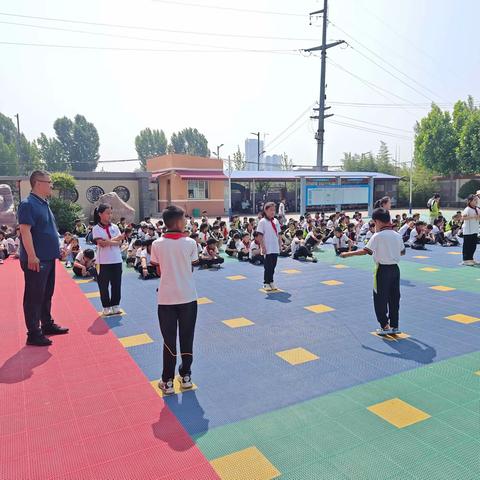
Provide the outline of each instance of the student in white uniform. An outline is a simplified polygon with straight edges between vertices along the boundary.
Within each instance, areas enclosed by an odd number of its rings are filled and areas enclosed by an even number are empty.
[[[398,233],[392,230],[389,211],[379,207],[372,214],[372,219],[375,223],[376,232],[364,248],[353,252],[346,252],[341,254],[342,258],[367,254],[372,255],[376,264],[373,295],[375,312],[381,327],[376,331],[380,335],[394,335],[400,333],[399,324],[400,280],[400,270],[398,266],[401,256],[405,254],[405,249],[402,238]]]
[[[97,280],[99,288],[101,301],[103,308],[103,315],[120,314],[122,267],[121,245],[125,234],[121,234],[117,225],[111,223],[112,215],[112,207],[108,204],[101,204],[95,209],[94,216],[94,221],[95,225],[92,231],[92,238],[97,247],[96,256],[96,263],[98,266],[98,275]]]
[[[277,288],[274,283],[274,273],[277,262],[278,256],[280,252],[281,242],[279,235],[281,227],[277,219],[274,218],[275,212],[275,203],[271,202],[267,202],[264,206],[264,216],[259,222],[257,228],[257,232],[260,233],[260,243],[262,248],[262,252],[265,256],[264,265],[264,289],[269,291],[278,289]]]
[[[193,343],[197,312],[197,294],[193,277],[193,265],[198,263],[198,253],[196,241],[184,234],[186,223],[183,210],[179,207],[173,205],[166,208],[162,215],[167,231],[162,237],[153,242],[151,253],[151,263],[157,266],[157,272],[160,277],[158,292],[158,318],[164,343],[163,352],[163,366],[162,377],[158,384],[160,389],[166,394],[174,394],[174,381],[177,353],[177,329],[179,338],[181,363],[179,367],[180,384],[183,389],[192,388],[191,373],[191,367],[193,359]]]
[[[478,206],[478,196],[473,194],[472,194],[467,197],[467,205],[462,213],[463,227],[463,265],[472,266],[478,264],[474,259],[474,255],[476,250],[477,240],[479,231],[480,209]]]

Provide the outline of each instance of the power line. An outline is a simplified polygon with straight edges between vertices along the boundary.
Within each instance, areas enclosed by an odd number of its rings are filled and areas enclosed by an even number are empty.
[[[413,78],[411,77],[384,58],[371,49],[340,27],[332,22],[330,24],[352,39],[359,45],[363,48],[371,53],[385,63],[415,84],[439,98],[443,98],[438,94],[436,93],[429,88],[423,85]],[[382,67],[387,73],[393,75],[389,71]],[[378,64],[375,65],[379,66]]]
[[[409,137],[391,132],[387,132],[379,130],[361,126],[345,122],[339,122],[334,120],[330,120],[330,123],[366,132],[378,134],[395,138],[407,140],[411,141],[413,137]]]
[[[415,108],[420,108],[422,109],[431,107],[431,103],[406,103],[402,104],[392,103],[379,103],[357,102],[330,101],[329,103],[333,104],[338,107],[345,107],[376,108],[402,108],[406,107]],[[446,108],[454,106],[455,102],[449,103],[436,103],[436,105],[442,108]],[[480,106],[480,103],[477,103],[476,106]]]
[[[297,53],[293,53],[293,51],[269,50],[242,49],[234,50],[202,50],[172,49],[159,49],[145,48],[123,47],[105,47],[81,45],[49,44],[45,44],[21,42],[12,42],[0,41],[0,44],[16,46],[27,46],[52,48],[86,50],[114,51],[137,52],[160,53],[233,53],[237,52],[242,53],[265,53],[285,55],[293,55],[297,56]]]
[[[370,125],[389,129],[407,133],[411,133],[411,131],[409,130],[392,127],[386,125],[380,124],[375,123],[346,116],[336,114],[335,117],[342,118],[353,121],[361,123],[369,124]]]
[[[86,25],[99,27],[118,28],[137,30],[151,31],[167,33],[182,34],[206,36],[223,37],[239,38],[254,39],[273,40],[298,41],[312,41],[315,39],[307,38],[283,37],[274,36],[252,35],[212,32],[205,32],[173,29],[169,29],[157,27],[139,26],[107,23],[75,20],[60,18],[15,14],[4,12],[0,12],[0,15],[5,16],[32,19],[46,21]]]
[[[299,14],[287,12],[273,11],[260,10],[250,9],[244,9],[214,5],[208,5],[200,4],[189,2],[182,2],[171,0],[153,0],[159,3],[171,4],[174,5],[188,7],[203,8],[237,12],[244,13],[250,13],[272,15],[289,16],[306,18],[306,14]]]
[[[298,127],[291,131],[288,135],[278,142],[273,146],[270,146],[270,151],[271,151],[276,148],[283,143],[294,134],[307,123],[310,119],[308,117],[307,119],[298,125]]]

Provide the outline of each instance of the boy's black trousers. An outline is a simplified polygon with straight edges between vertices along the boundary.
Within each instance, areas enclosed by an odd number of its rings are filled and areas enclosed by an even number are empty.
[[[375,272],[373,297],[375,313],[382,328],[389,324],[393,328],[398,328],[399,322],[400,283],[400,270],[398,265],[386,265],[378,264]]]
[[[191,366],[193,359],[193,348],[194,332],[197,314],[197,300],[189,303],[172,305],[158,305],[158,315],[160,327],[164,342],[163,353],[163,365],[162,380],[166,382],[174,379],[177,353],[177,328],[178,328],[181,356],[181,363],[179,369],[179,373],[182,377],[186,375],[191,375]]]

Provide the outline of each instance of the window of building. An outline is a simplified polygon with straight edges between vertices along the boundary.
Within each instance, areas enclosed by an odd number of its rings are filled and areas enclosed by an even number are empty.
[[[188,180],[188,199],[208,199],[208,181],[200,180]]]

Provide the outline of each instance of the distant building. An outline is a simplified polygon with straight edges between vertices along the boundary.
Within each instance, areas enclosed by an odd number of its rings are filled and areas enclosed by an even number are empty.
[[[264,156],[262,153],[264,149],[264,144],[263,140],[260,140],[260,145],[258,148],[258,142],[256,138],[254,139],[245,139],[245,161],[247,162],[246,166],[246,170],[252,170],[256,171],[259,170],[258,166],[259,162],[260,164],[260,170],[265,170],[265,168],[262,168],[262,162],[264,162]],[[258,149],[260,152],[260,162],[258,160]]]
[[[261,166],[261,170],[268,170],[275,171],[283,169],[281,168],[282,156],[280,155],[274,154],[272,155],[267,155],[263,163],[263,169]]]

